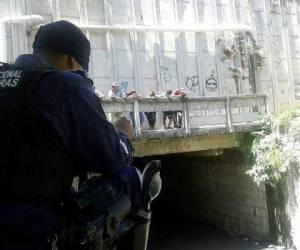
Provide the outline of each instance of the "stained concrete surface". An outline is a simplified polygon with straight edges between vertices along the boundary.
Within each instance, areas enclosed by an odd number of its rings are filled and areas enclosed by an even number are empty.
[[[261,242],[241,236],[231,235],[210,225],[207,225],[179,215],[169,214],[160,214],[156,217],[154,213],[150,232],[148,250],[263,250],[284,249],[286,248],[273,246],[268,242]]]
[[[179,161],[182,156],[175,157],[175,156],[170,157],[166,156],[165,158],[161,157],[163,167],[161,171],[161,176],[163,180],[163,188],[161,193],[151,206],[153,211],[152,218],[152,224],[150,231],[148,250],[248,250],[283,249],[285,248],[267,247],[273,243],[265,242],[259,242],[243,236],[231,235],[222,230],[216,228],[212,225],[205,224],[204,222],[208,222],[208,218],[207,211],[199,209],[199,213],[204,213],[197,216],[198,220],[193,217],[193,214],[188,212],[185,208],[193,204],[186,203],[184,197],[187,195],[198,195],[198,200],[202,190],[195,194],[194,183],[201,183],[201,180],[193,180],[193,176],[199,173],[193,173],[187,176],[188,170],[191,171],[191,166],[185,162]],[[142,169],[151,158],[137,158],[134,163]],[[191,190],[186,192],[179,192],[185,188]],[[206,161],[211,168],[212,162]],[[201,202],[207,202],[207,199],[202,199]],[[184,167],[186,171],[180,171]],[[198,222],[200,218],[202,222]]]

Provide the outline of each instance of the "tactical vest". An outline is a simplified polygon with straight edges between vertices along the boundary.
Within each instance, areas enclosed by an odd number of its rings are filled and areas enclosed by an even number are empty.
[[[36,111],[33,106],[32,99],[32,93],[34,88],[43,74],[51,74],[51,70],[29,71],[14,65],[4,65],[0,67],[0,195],[3,196],[1,201],[11,199],[15,201],[36,201],[42,199],[52,198],[59,201],[67,194],[70,189],[74,172],[73,161],[66,151],[61,141],[54,131]]]

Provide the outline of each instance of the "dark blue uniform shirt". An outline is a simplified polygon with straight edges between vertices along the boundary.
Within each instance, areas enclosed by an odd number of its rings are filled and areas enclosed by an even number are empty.
[[[94,91],[91,81],[86,78],[82,72],[67,72],[57,71],[47,73],[41,77],[33,90],[33,104],[37,111],[57,133],[72,157],[76,160],[77,166],[84,172],[101,172],[110,179],[112,183],[119,187],[119,191],[129,196],[134,206],[138,206],[141,200],[141,196],[140,179],[135,168],[128,165],[132,153],[128,154],[128,152],[121,141],[126,142],[126,136],[122,133],[122,138],[111,123],[107,121],[105,114]],[[5,236],[11,242],[19,242],[23,247],[24,243],[19,237],[45,240],[47,235],[51,235],[59,230],[61,224],[56,216],[55,216],[45,207],[33,204],[5,204],[0,202],[0,234]],[[31,70],[48,67],[40,57],[35,55],[22,55],[16,60],[16,64]],[[10,233],[7,228],[12,228]],[[4,249],[0,243],[0,249]]]
[[[104,113],[99,103],[91,82],[87,78],[83,76],[83,72],[73,72],[57,71],[46,74],[41,78],[33,92],[33,102],[36,109],[41,115],[57,133],[62,140],[66,148],[74,159],[77,161],[84,171],[96,172],[100,172],[106,175],[114,175],[127,163],[126,154],[120,142],[120,136],[112,124],[108,122]],[[16,64],[21,65],[30,69],[37,69],[46,65],[41,58],[35,55],[22,55],[16,60]]]

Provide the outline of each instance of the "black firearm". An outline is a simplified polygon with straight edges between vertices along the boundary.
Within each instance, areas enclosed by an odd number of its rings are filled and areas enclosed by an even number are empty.
[[[144,198],[143,206],[137,211],[132,211],[131,206],[131,202],[127,196],[119,192],[117,188],[100,177],[94,177],[88,180],[81,185],[77,192],[73,192],[72,197],[71,206],[76,215],[70,222],[62,237],[68,249],[93,250],[110,250],[123,249],[122,246],[126,249],[139,250],[145,250],[147,245],[151,215],[150,204],[154,198],[158,195],[161,189],[160,168],[160,161],[151,161],[145,168],[142,179],[142,191]]]
[[[80,187],[77,192],[72,192],[72,200],[70,205],[75,213],[77,218],[70,223],[67,235],[64,235],[63,239],[68,239],[69,245],[79,245],[75,248],[93,250],[100,250],[111,249],[116,243],[118,238],[124,234],[132,228],[134,224],[131,220],[125,220],[129,217],[131,208],[131,202],[127,196],[119,193],[115,187],[100,177],[93,177],[80,185]]]

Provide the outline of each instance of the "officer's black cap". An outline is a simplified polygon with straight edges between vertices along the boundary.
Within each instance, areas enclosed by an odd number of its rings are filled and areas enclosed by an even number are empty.
[[[91,49],[90,48],[90,43],[84,33],[75,25],[65,20],[61,20],[40,27],[35,37],[33,45],[33,50],[50,50],[60,52],[69,55],[73,57],[80,63],[84,70],[88,70],[89,58]]]

